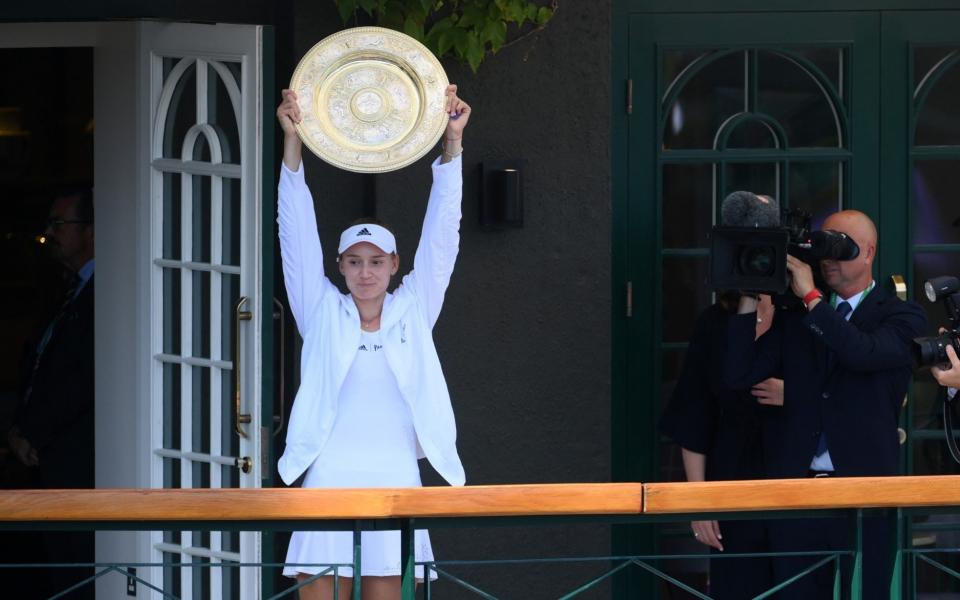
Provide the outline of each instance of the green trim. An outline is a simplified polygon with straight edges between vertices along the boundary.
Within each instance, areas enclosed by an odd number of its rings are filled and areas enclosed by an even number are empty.
[[[952,160],[956,160],[960,159],[960,149],[956,146],[913,146],[910,151],[910,156],[915,159],[929,159]]]
[[[960,244],[916,244],[913,248],[913,254],[929,253],[933,252],[938,253],[953,253],[960,252]]]
[[[640,13],[762,13],[772,14],[788,12],[823,12],[828,13],[848,11],[916,11],[949,10],[958,8],[955,0],[786,0],[770,0],[765,2],[756,0],[686,0],[680,3],[673,0],[613,0],[612,13],[616,22],[617,17]]]
[[[737,149],[717,150],[663,150],[657,160],[662,164],[671,164],[716,162],[721,161],[735,163],[766,162],[788,159],[793,162],[845,161],[850,159],[854,155],[849,150],[828,148],[824,149],[813,148],[805,149],[793,148],[789,149],[779,148],[773,148],[766,150]]]

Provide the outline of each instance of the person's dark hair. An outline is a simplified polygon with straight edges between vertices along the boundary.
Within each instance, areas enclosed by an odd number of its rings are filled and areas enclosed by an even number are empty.
[[[721,290],[717,292],[717,301],[724,310],[730,313],[734,313],[737,311],[740,298],[742,294],[736,290]]]
[[[91,186],[86,184],[67,185],[58,188],[54,197],[57,198],[78,198],[76,206],[76,219],[93,224],[94,220],[93,190]]]

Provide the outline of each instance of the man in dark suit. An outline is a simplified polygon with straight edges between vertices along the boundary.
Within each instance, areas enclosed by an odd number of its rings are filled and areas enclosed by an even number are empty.
[[[28,370],[15,425],[8,433],[8,445],[23,465],[37,469],[43,486],[50,489],[94,488],[94,236],[92,192],[88,189],[63,193],[55,199],[50,209],[45,238],[51,253],[68,271],[68,289],[60,309],[44,330],[28,362]],[[89,563],[94,561],[93,532],[44,534],[48,557],[54,563]],[[60,592],[92,574],[88,569],[54,569],[40,580],[50,584],[50,593]],[[93,598],[94,586],[90,583],[68,597],[72,599]]]
[[[783,406],[764,414],[764,460],[769,478],[897,475],[899,461],[898,416],[912,376],[911,341],[926,329],[926,317],[919,305],[902,301],[875,284],[871,271],[877,248],[877,232],[870,218],[858,211],[841,211],[828,218],[823,227],[849,235],[861,249],[859,255],[850,261],[821,260],[820,270],[829,290],[817,290],[810,266],[792,256],[788,258],[792,292],[803,301],[804,309],[778,313],[773,334],[754,342],[756,300],[744,297],[731,324],[725,372],[732,389],[746,389],[781,371],[784,377]],[[782,552],[850,548],[850,528],[845,521],[836,519],[780,520],[770,524],[772,550]],[[886,563],[887,529],[881,521],[870,520],[865,527],[864,598],[880,598],[889,588],[889,567]],[[832,597],[832,570],[824,566],[785,589],[779,597],[811,599]],[[780,582],[800,572],[819,558],[795,557],[774,560],[775,579]]]

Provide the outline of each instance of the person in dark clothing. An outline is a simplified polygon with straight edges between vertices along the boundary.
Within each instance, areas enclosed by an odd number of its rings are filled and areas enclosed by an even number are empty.
[[[41,334],[27,361],[27,372],[14,425],[8,432],[7,441],[13,453],[23,465],[36,470],[42,487],[49,489],[94,488],[94,237],[92,192],[86,189],[57,196],[50,208],[45,237],[52,256],[66,268],[68,280],[67,291],[60,308]],[[48,532],[43,535],[48,558],[53,563],[94,563],[94,532]],[[48,587],[48,595],[61,592],[93,574],[90,569],[54,568],[41,579]],[[94,585],[89,583],[64,598],[79,600],[94,597]]]
[[[660,431],[681,445],[685,473],[688,481],[760,479],[764,472],[761,438],[761,412],[765,410],[764,404],[777,404],[782,395],[783,380],[772,378],[760,383],[751,392],[735,392],[723,387],[723,358],[727,341],[727,327],[736,310],[738,294],[721,294],[721,300],[703,311],[697,319],[694,333],[687,351],[682,372],[660,422]],[[711,597],[722,600],[754,597],[773,586],[770,558],[759,557],[712,560],[709,591]],[[710,547],[712,552],[738,553],[756,553],[769,551],[765,523],[757,520],[739,520],[720,523],[712,520],[691,522],[692,533],[698,541]],[[769,297],[764,297],[755,327],[756,337],[763,335],[771,326],[774,312]]]

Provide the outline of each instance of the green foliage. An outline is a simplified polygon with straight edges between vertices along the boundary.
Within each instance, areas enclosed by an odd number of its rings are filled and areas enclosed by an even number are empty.
[[[529,0],[334,0],[345,25],[360,11],[376,20],[377,25],[401,31],[422,42],[439,58],[452,55],[476,72],[487,53],[495,53],[505,45],[545,26],[555,14],[558,0],[554,0],[548,5]],[[508,42],[508,32],[513,29],[514,39]]]

